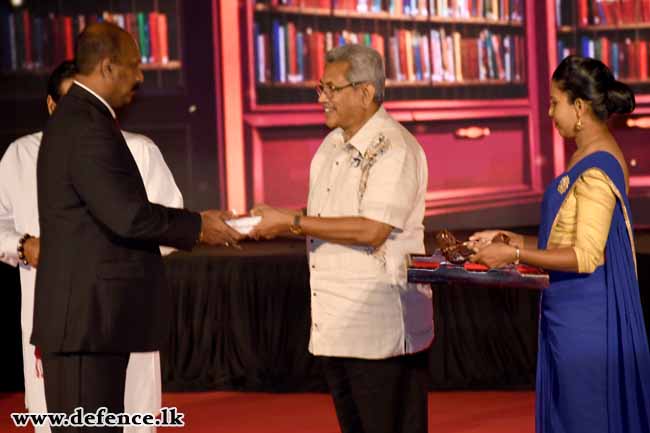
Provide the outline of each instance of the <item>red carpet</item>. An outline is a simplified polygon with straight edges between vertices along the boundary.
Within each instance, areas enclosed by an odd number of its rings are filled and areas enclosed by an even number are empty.
[[[165,393],[162,402],[166,406],[177,406],[185,415],[185,432],[196,433],[339,433],[334,411],[329,396],[324,394],[276,394],[217,392],[200,393]],[[434,433],[534,433],[534,394],[530,392],[436,392],[429,395],[429,432]],[[15,428],[8,417],[11,412],[22,410],[23,394],[0,394],[0,433],[25,433],[33,429]],[[172,432],[176,430],[168,428],[158,430]]]

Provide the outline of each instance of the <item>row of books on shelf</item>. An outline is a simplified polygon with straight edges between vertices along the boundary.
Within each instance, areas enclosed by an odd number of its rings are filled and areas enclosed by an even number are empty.
[[[0,17],[2,32],[0,36],[0,47],[1,51],[0,66],[3,71],[37,70],[48,69],[64,60],[74,58],[75,37],[89,24],[102,21],[113,22],[131,33],[139,44],[142,57],[141,62],[147,64],[169,64],[169,32],[166,14],[153,11],[121,14],[106,12],[98,14],[67,16],[50,13],[46,16],[32,16],[27,9],[14,13],[6,14]]]
[[[580,38],[579,53],[583,56],[595,58],[599,59],[609,67],[618,80],[636,80],[645,81],[649,79],[648,68],[650,38],[634,40],[630,38],[625,38],[619,41],[605,37],[593,38],[584,36]],[[576,52],[575,47],[565,44],[564,40],[558,39],[558,54],[559,60]]]
[[[292,6],[300,8],[308,8],[331,9],[337,11],[354,11],[362,13],[372,12],[376,13],[387,12],[392,15],[421,16],[432,16],[452,18],[465,18],[480,17],[495,20],[503,20],[522,21],[524,0],[273,0],[269,3],[263,0],[257,0],[261,4],[269,4],[273,6]]]
[[[524,39],[521,35],[497,34],[485,29],[475,38],[462,37],[459,32],[447,32],[444,28],[432,29],[428,32],[401,29],[396,31],[386,40],[383,35],[376,33],[356,33],[344,30],[339,32],[321,32],[310,28],[300,29],[292,22],[283,23],[274,19],[270,34],[262,32],[257,22],[254,29],[255,75],[257,84],[304,83],[318,81],[323,72],[326,52],[335,47],[349,43],[365,44],[376,49],[385,60],[387,78],[398,83],[429,82],[499,81],[506,82],[521,82],[525,77]]]
[[[605,25],[609,26],[616,25],[650,22],[650,0],[556,0],[556,17],[558,26],[569,25],[577,25],[582,27],[592,25]],[[577,14],[573,15],[574,6],[575,5]],[[577,18],[577,22],[573,22],[573,16]]]

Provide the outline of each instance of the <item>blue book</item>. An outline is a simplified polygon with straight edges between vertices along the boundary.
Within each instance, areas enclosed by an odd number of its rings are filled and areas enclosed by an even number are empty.
[[[617,42],[612,42],[611,45],[611,53],[610,60],[612,73],[613,73],[616,79],[618,79],[620,70],[619,67],[619,43]]]
[[[297,66],[299,78],[300,81],[303,81],[305,76],[304,59],[304,37],[302,32],[297,32],[296,37],[296,48]]]
[[[581,55],[584,57],[589,57],[590,50],[589,47],[590,41],[589,37],[585,36],[581,36]]]
[[[602,1],[596,1],[596,6],[597,4],[599,22],[594,24],[606,25],[608,24],[606,19],[606,15],[604,10],[604,6]]]
[[[414,57],[413,55],[415,70],[415,74],[416,80],[422,80],[422,63],[420,46],[420,42],[417,33],[413,32],[412,41],[413,39],[412,48],[414,52]]]
[[[33,57],[34,67],[38,69],[44,67],[45,63],[44,57],[45,34],[45,28],[44,23],[42,18],[37,17],[33,19],[32,26],[32,37]]]
[[[254,37],[253,41],[254,55],[254,59],[256,83],[262,81],[262,77],[260,77],[259,70],[259,66],[261,61],[260,54],[258,48],[258,42],[260,33],[259,30],[259,25],[256,21],[254,24]]]
[[[382,0],[373,0],[371,8],[372,13],[373,12],[381,12],[382,10]]]
[[[485,42],[486,48],[488,69],[487,74],[487,79],[496,79],[497,77],[496,67],[495,52],[492,42],[492,34],[488,31],[486,34]]]
[[[561,63],[561,62],[564,58],[564,47],[565,49],[564,41],[560,39],[558,39],[557,44],[557,64]]]
[[[285,25],[280,25],[279,30],[279,39],[280,69],[280,82],[287,82],[287,72],[288,70],[287,65],[288,59],[287,52],[288,54],[287,45],[287,33]]]
[[[280,51],[284,48],[281,44],[280,37],[280,22],[275,18],[272,22],[272,48],[273,60],[272,64],[273,82],[281,82],[281,60]]]

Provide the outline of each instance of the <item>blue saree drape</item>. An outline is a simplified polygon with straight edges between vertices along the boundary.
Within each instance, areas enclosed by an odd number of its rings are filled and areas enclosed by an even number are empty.
[[[601,170],[610,179],[610,186],[617,199],[605,249],[605,263],[590,274],[550,272],[550,286],[543,291],[540,303],[540,319],[536,401],[536,433],[650,433],[650,355],[639,295],[629,203],[626,192],[624,175],[619,163],[610,153],[601,151],[591,154],[554,180],[544,194],[538,248],[545,249],[559,209],[576,181],[585,170],[593,168]]]

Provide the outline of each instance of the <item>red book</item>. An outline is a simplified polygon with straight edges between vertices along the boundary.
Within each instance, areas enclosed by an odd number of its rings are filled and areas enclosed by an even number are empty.
[[[160,61],[164,64],[168,63],[170,59],[169,56],[169,43],[168,24],[167,15],[163,13],[157,13],[158,23],[158,37],[160,45]]]
[[[611,51],[609,39],[606,37],[601,37],[600,39],[601,51],[601,61],[611,69],[610,60],[611,62],[610,55],[610,49]]]
[[[149,63],[161,63],[160,48],[159,32],[158,27],[158,19],[156,11],[149,13],[148,17],[150,34],[150,50]]]
[[[24,10],[22,15],[24,35],[24,66],[28,69],[32,68],[33,64],[32,49],[32,41],[31,22],[28,10]]]
[[[325,34],[319,31],[315,33],[315,39],[316,55],[314,77],[315,81],[319,79],[323,73],[325,66]]]
[[[642,0],[642,11],[643,21],[646,22],[650,22],[650,0]]]
[[[74,60],[74,37],[72,17],[68,16],[64,16],[64,24],[65,46],[65,60]]]
[[[638,50],[639,58],[639,78],[642,80],[648,80],[648,41],[639,41],[639,46]]]
[[[621,20],[622,23],[632,23],[636,21],[635,15],[635,11],[636,1],[634,0],[620,0]]]
[[[296,33],[295,24],[292,22],[287,22],[287,43],[288,49],[287,68],[289,81],[294,82],[297,75],[297,69],[296,46]]]
[[[377,33],[373,33],[372,35],[371,33],[371,45],[375,50],[379,52],[379,53],[385,61],[385,57],[384,40],[383,36]]]
[[[519,36],[514,37],[516,49],[515,79],[519,81],[525,81],[526,70],[524,50],[523,37]]]
[[[627,73],[627,78],[636,78],[638,73],[637,62],[638,60],[635,54],[635,44],[630,38],[626,38],[625,42],[625,46],[626,56],[628,60]]]
[[[588,0],[578,0],[578,25],[581,26],[586,26],[589,24],[588,13]]]

